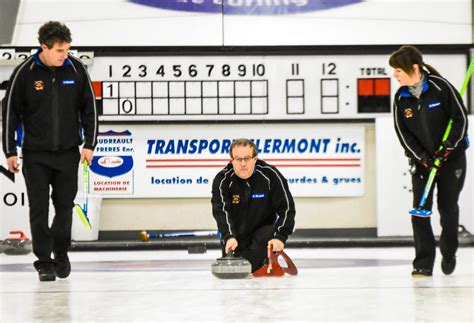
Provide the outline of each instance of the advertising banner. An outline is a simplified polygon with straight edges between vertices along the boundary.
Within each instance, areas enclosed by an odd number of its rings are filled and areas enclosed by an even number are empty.
[[[116,125],[102,126],[94,159],[90,169],[90,192],[108,197],[210,197],[213,178],[230,160],[229,149],[233,139],[244,137],[251,139],[256,143],[260,158],[277,167],[287,179],[294,196],[308,197],[323,196],[360,196],[364,194],[364,167],[365,145],[364,127],[357,125],[272,124],[258,124],[236,125],[214,124],[199,125],[182,124],[178,125]]]

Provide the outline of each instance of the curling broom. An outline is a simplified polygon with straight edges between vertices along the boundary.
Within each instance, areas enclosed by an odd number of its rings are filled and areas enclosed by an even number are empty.
[[[88,209],[88,203],[89,173],[89,166],[87,160],[84,160],[83,167],[83,174],[84,196],[84,203],[82,208],[79,204],[75,204],[75,206],[74,207],[82,223],[83,223],[87,230],[91,230],[91,226],[90,221],[87,215]]]

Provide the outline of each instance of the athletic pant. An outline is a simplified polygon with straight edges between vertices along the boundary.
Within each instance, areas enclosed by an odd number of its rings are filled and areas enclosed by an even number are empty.
[[[29,206],[29,213],[32,238],[33,252],[38,259],[34,264],[37,269],[43,264],[48,263],[55,264],[51,257],[51,253],[64,253],[68,251],[71,245],[72,210],[74,206],[74,201],[78,187],[78,166],[80,158],[79,149],[76,147],[70,150],[52,151],[35,151],[27,150],[23,151],[23,164],[22,169],[26,184]],[[49,226],[48,216],[50,192],[50,186],[52,200],[55,210],[55,214],[50,228]]]
[[[433,190],[436,185],[437,191],[437,204],[440,217],[440,222],[442,229],[439,244],[442,256],[449,259],[455,256],[458,246],[458,235],[459,213],[458,199],[464,183],[466,175],[466,156],[463,154],[447,162],[438,172],[427,199],[424,209],[431,210],[433,202]],[[433,270],[435,258],[435,239],[429,217],[424,218],[420,217],[412,216],[412,224],[414,235],[414,241],[416,254],[413,264],[413,268],[419,268]],[[429,175],[429,170],[419,165],[417,173],[412,176],[413,194],[413,207],[418,207],[422,195]]]
[[[241,256],[246,259],[251,263],[252,268],[252,272],[256,271],[263,266],[265,261],[267,257],[267,249],[268,241],[272,239],[274,236],[275,229],[273,224],[265,225],[256,230],[253,234],[247,237],[243,237],[239,236],[236,238],[238,242],[238,246],[235,251],[235,256]],[[225,252],[225,243],[223,249],[223,255]]]

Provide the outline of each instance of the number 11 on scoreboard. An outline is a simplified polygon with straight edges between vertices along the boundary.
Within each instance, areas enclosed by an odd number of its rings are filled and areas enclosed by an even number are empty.
[[[298,76],[299,74],[299,63],[292,63],[291,66],[291,75],[294,76]]]

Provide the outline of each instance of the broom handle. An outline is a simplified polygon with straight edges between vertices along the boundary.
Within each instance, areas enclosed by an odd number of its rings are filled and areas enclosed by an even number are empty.
[[[88,199],[89,179],[89,171],[88,173],[89,168],[88,161],[86,160],[84,160],[83,170],[83,174],[84,192],[84,213],[88,214],[87,213],[88,209]]]
[[[157,238],[176,237],[183,237],[190,236],[188,237],[195,236],[193,237],[206,236],[212,236],[217,235],[217,231],[213,230],[215,231],[195,231],[179,232],[175,232],[155,233],[148,233],[150,239],[151,238]]]
[[[474,70],[474,55],[471,59],[465,78],[460,91],[460,96],[463,96],[465,91],[466,91],[469,81]]]

